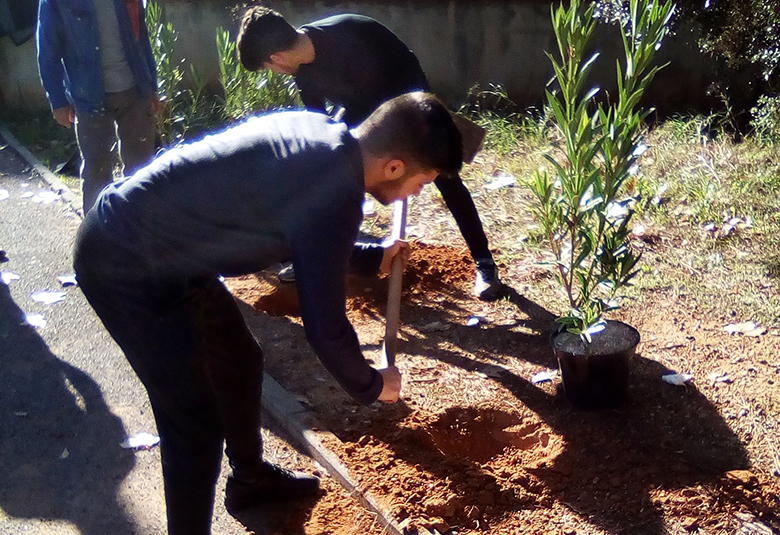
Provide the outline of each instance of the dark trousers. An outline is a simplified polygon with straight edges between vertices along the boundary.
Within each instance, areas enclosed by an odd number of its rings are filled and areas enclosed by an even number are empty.
[[[451,178],[444,178],[440,177],[435,180],[435,184],[441,193],[447,207],[452,214],[469,249],[473,259],[478,263],[493,262],[493,258],[489,248],[488,242],[476,207],[469,191],[459,176]]]
[[[159,281],[133,276],[127,271],[140,262],[124,256],[96,229],[96,218],[93,212],[88,215],[77,240],[74,262],[80,287],[111,335],[119,345],[148,392],[160,439],[169,535],[210,535],[216,482],[220,471],[223,440],[233,470],[249,477],[259,469],[262,457],[262,444],[260,432],[260,403],[263,359],[261,349],[247,328],[232,296],[217,279]]]
[[[76,136],[82,159],[80,174],[83,181],[83,209],[85,214],[93,204],[101,190],[113,181],[113,147],[118,141],[118,150],[123,166],[123,176],[129,176],[152,159],[154,152],[154,138],[155,128],[151,98],[142,98],[137,87],[126,91],[106,94],[105,112],[99,114],[77,113],[75,125]]]

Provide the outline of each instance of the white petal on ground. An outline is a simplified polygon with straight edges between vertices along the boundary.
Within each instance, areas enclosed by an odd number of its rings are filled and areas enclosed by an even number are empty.
[[[62,275],[57,278],[62,287],[75,286],[77,285],[76,275],[69,274],[71,275]]]
[[[0,201],[5,200],[7,200],[10,196],[8,190],[4,189],[0,189]]]
[[[665,382],[670,384],[679,386],[688,383],[691,379],[693,375],[686,373],[670,373],[662,375],[661,379]]]
[[[473,327],[479,325],[484,318],[485,317],[479,316],[472,316],[468,318],[466,325],[470,327]]]
[[[759,326],[754,329],[745,332],[744,335],[750,337],[757,337],[763,335],[767,332],[767,329]]]
[[[373,200],[367,199],[363,202],[362,209],[362,211],[364,215],[370,215],[376,212],[376,204]]]
[[[535,373],[532,377],[530,381],[534,384],[538,384],[551,381],[557,376],[557,370],[546,370]]]
[[[30,199],[34,202],[44,204],[50,204],[56,201],[60,198],[60,195],[50,190],[44,190],[35,195]]]
[[[0,281],[6,285],[10,285],[10,283],[14,281],[19,280],[20,276],[18,274],[11,272],[7,272],[3,271],[5,272],[0,272]]]
[[[715,371],[708,374],[708,378],[712,383],[716,383],[720,382],[725,383],[731,383],[732,381],[726,372],[719,371]]]
[[[25,320],[28,325],[35,327],[41,328],[46,327],[47,321],[42,315],[38,314],[27,314]]]
[[[136,450],[141,449],[149,449],[157,445],[160,441],[160,437],[147,432],[141,432],[126,438],[119,446],[125,449],[132,449]]]
[[[41,291],[32,294],[31,296],[34,301],[42,303],[48,305],[54,304],[63,300],[66,298],[66,294],[64,292],[46,291]]]
[[[505,172],[503,172],[493,177],[493,181],[492,181],[484,186],[487,190],[495,190],[506,187],[511,187],[515,185],[516,181],[515,176]]]
[[[747,322],[727,324],[723,329],[730,334],[745,334],[753,331],[759,327],[755,322],[747,321]]]

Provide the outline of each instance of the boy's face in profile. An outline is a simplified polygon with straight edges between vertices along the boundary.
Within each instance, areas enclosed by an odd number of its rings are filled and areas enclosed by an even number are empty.
[[[276,74],[295,75],[297,72],[299,66],[289,60],[285,52],[278,52],[280,53],[275,53],[270,56],[269,60],[263,63],[264,68],[270,70]]]
[[[373,196],[381,203],[385,205],[389,204],[396,200],[401,200],[411,195],[418,195],[424,186],[434,181],[440,173],[436,170],[427,170],[408,173],[397,179],[384,182],[368,192]]]

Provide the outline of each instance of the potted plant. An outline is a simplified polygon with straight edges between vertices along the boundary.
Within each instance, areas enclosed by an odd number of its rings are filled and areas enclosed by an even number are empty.
[[[561,136],[560,155],[545,155],[552,168],[538,170],[529,182],[534,198],[534,210],[554,258],[554,273],[568,299],[569,309],[558,317],[559,329],[552,335],[552,345],[559,362],[564,389],[568,398],[577,405],[595,407],[619,404],[625,398],[630,359],[639,341],[637,330],[624,323],[605,319],[604,314],[619,307],[618,292],[636,276],[640,255],[630,247],[630,225],[636,201],[627,192],[627,182],[638,171],[638,160],[643,150],[644,119],[653,111],[638,107],[643,93],[661,67],[653,64],[654,57],[668,31],[674,7],[671,1],[632,0],[614,3],[622,29],[626,64],[617,66],[618,93],[599,103],[595,100],[599,90],[586,88],[588,75],[599,54],[585,57],[589,41],[603,12],[595,16],[604,3],[571,0],[568,9],[562,5],[551,10],[560,58],[547,53],[554,66],[556,89],[546,91],[550,120]]]

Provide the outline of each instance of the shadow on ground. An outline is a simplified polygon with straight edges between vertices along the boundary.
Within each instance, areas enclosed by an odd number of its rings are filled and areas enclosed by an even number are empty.
[[[134,465],[134,454],[118,446],[126,438],[121,420],[109,411],[98,385],[82,371],[58,359],[32,327],[25,323],[25,315],[14,302],[6,285],[0,285],[0,508],[13,518],[67,521],[75,525],[82,535],[129,535],[137,533],[135,526],[117,501],[118,487]]]

